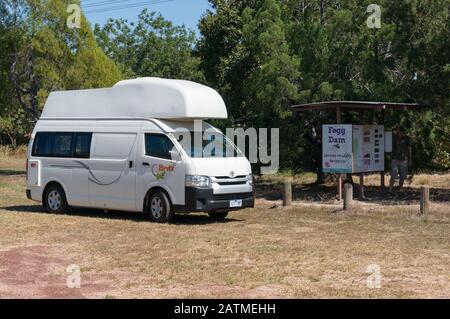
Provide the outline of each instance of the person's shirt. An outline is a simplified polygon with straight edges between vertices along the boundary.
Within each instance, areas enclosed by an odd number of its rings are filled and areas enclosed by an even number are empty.
[[[411,146],[411,142],[409,137],[405,135],[399,136],[394,134],[393,137],[393,142],[392,159],[395,160],[403,161],[408,160],[409,154],[409,147]]]

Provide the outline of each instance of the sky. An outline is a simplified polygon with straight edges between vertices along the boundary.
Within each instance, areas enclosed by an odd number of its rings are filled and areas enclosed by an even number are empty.
[[[199,35],[197,24],[201,16],[211,7],[207,0],[108,0],[81,0],[83,12],[92,25],[92,27],[97,23],[102,25],[110,18],[122,18],[131,21],[136,21],[138,15],[145,7],[152,11],[156,11],[161,13],[165,19],[172,21],[176,25],[184,25],[196,32],[197,36]],[[114,8],[114,10],[108,10]]]

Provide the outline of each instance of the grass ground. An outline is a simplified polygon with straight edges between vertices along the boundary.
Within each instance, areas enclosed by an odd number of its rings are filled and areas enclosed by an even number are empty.
[[[211,297],[252,298],[267,297],[332,298],[389,297],[450,298],[450,204],[444,201],[434,204],[432,212],[426,219],[417,216],[418,205],[415,201],[395,206],[361,202],[352,213],[343,213],[335,203],[321,204],[297,201],[291,209],[279,208],[279,202],[260,197],[255,208],[232,213],[225,222],[213,222],[205,215],[179,216],[174,224],[162,225],[149,222],[146,216],[139,214],[81,209],[72,209],[69,214],[59,215],[45,213],[39,204],[25,199],[24,161],[19,155],[0,159],[0,297],[124,298],[154,298],[175,297],[180,298]],[[81,269],[81,289],[70,289],[66,287],[67,267],[74,264]],[[375,264],[380,270],[381,288],[369,289],[366,282],[374,277],[366,270]],[[303,176],[297,184],[308,183],[308,176]],[[445,183],[439,187],[450,189],[450,183]]]

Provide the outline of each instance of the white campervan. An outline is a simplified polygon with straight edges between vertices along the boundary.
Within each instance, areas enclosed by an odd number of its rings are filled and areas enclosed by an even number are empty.
[[[220,131],[203,121],[198,128],[199,120],[228,118],[226,108],[221,96],[211,88],[189,81],[154,78],[141,78],[119,82],[111,88],[57,92],[50,93],[41,116],[34,129],[28,149],[27,174],[27,197],[41,202],[51,212],[62,212],[69,206],[75,206],[149,213],[151,220],[159,222],[169,222],[176,212],[207,212],[211,217],[224,218],[229,211],[254,206],[253,183],[250,164],[246,158]],[[210,142],[218,137],[224,138],[225,151],[211,149]]]

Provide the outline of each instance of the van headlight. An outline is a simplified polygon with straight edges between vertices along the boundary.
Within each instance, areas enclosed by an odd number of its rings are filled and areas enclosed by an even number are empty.
[[[253,176],[254,175],[250,174],[248,175],[247,176],[247,180],[250,185],[253,185]]]
[[[186,181],[185,185],[188,187],[210,187],[211,183],[210,179],[208,176],[192,175],[187,175],[186,177]]]

